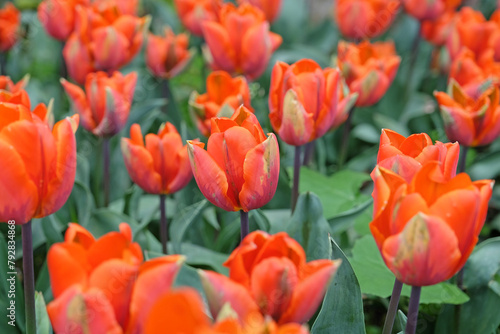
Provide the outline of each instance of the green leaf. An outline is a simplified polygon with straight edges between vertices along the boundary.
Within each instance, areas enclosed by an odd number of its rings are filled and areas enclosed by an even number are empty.
[[[37,291],[35,293],[35,300],[36,322],[36,334],[47,334],[52,333],[52,329],[49,318],[47,313],[45,301],[42,293]]]
[[[180,245],[183,239],[184,235],[188,229],[200,216],[205,208],[207,207],[209,202],[205,199],[203,200],[183,209],[179,214],[174,217],[170,225],[171,240],[172,240],[174,247],[174,252],[179,253],[181,252]]]
[[[500,237],[496,237],[485,241],[478,245],[468,260],[464,268],[464,284],[468,289],[476,287],[489,285],[488,283],[500,269]]]
[[[352,251],[352,257],[351,262],[361,287],[361,291],[365,294],[369,294],[385,298],[391,295],[395,278],[391,271],[387,268],[376,245],[375,241],[371,235],[367,235],[357,240]],[[468,301],[468,296],[454,285],[445,282],[422,288],[420,304],[438,303],[461,304]],[[403,285],[402,296],[410,296],[411,290],[411,286]]]
[[[401,332],[405,332],[404,331],[406,327],[407,321],[407,316],[400,310],[398,310],[397,317],[399,326],[399,330],[400,328]]]
[[[329,227],[328,223],[323,216],[323,210],[319,198],[313,193],[307,192],[299,196],[295,211],[289,223],[287,230],[288,234],[302,245],[306,253],[308,261],[319,259],[324,259],[329,254],[330,246],[328,237],[329,233]]]
[[[301,193],[308,191],[314,192],[320,199],[324,210],[324,215],[327,220],[339,216],[343,213],[356,208],[363,210],[363,206],[372,199],[368,196],[360,193],[360,189],[364,182],[370,180],[370,176],[365,173],[355,172],[347,170],[343,170],[328,177],[307,168],[301,168],[300,175],[300,182],[299,189]]]
[[[341,259],[342,263],[327,291],[320,311],[312,327],[311,334],[349,333],[357,334],[355,333],[365,334],[365,329],[363,309],[363,304],[359,284],[355,274],[346,256],[333,239],[330,238],[332,255],[331,258],[336,259]]]

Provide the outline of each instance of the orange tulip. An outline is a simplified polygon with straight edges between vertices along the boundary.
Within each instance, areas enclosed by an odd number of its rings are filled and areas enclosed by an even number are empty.
[[[360,39],[377,37],[386,31],[392,23],[398,11],[400,4],[400,0],[335,0],[334,11],[335,20],[343,36],[354,39]]]
[[[441,92],[435,92],[435,96],[439,104],[444,123],[445,130],[448,138],[453,141],[457,141],[462,145],[475,147],[478,146],[488,145],[500,135],[500,94],[498,86],[483,87],[482,93],[477,97],[467,95],[461,87],[454,81],[449,84],[448,94]]]
[[[152,34],[149,34],[146,51],[146,63],[149,69],[155,76],[169,79],[174,77],[184,69],[192,56],[192,52],[187,49],[189,44],[189,37],[185,34],[180,34],[176,37],[170,28],[165,28],[165,37],[156,36]]]
[[[75,26],[76,10],[76,6],[80,5],[83,6],[90,6],[90,0],[43,0],[38,7],[38,17],[42,25],[47,33],[54,38],[63,41],[67,39],[74,30]]]
[[[20,25],[21,19],[21,15],[19,11],[11,2],[7,2],[4,7],[0,11],[0,52],[5,52],[9,50],[16,42],[18,38],[18,30]]]
[[[119,0],[93,0],[92,6],[96,7],[99,11],[110,10],[108,9],[115,10],[119,10],[121,14],[135,16],[137,15],[139,0],[125,0],[127,1]]]
[[[75,116],[60,121],[52,128],[52,120],[51,106],[39,105],[31,112],[29,99],[26,92],[22,90],[14,94],[0,89],[0,156],[2,157],[0,183],[3,193],[0,197],[0,221],[15,220],[16,224],[24,224],[33,218],[41,218],[53,213],[60,209],[66,201],[70,194],[73,186],[76,169],[76,142],[74,133],[78,127],[79,117]]]
[[[188,141],[188,151],[194,176],[199,187],[204,196],[213,204],[227,211],[235,211],[242,210],[247,212],[253,209],[260,208],[271,200],[276,190],[279,176],[279,150],[277,140],[274,134],[270,134],[266,137],[256,117],[242,105],[231,118],[212,118],[211,132],[205,152],[203,143]]]
[[[453,11],[447,11],[438,17],[434,20],[425,20],[421,22],[421,33],[423,38],[429,42],[437,46],[441,46],[445,44],[449,35],[454,27],[458,15]]]
[[[431,161],[439,161],[443,174],[449,178],[455,177],[459,156],[459,143],[445,143],[437,142],[433,144],[431,138],[425,133],[411,135],[407,138],[389,129],[383,129],[380,139],[380,144],[377,159],[377,165],[384,168],[388,169],[402,177],[409,184],[416,173],[421,169],[423,165]]]
[[[17,93],[21,91],[25,88],[29,81],[30,77],[31,76],[27,75],[25,77],[15,84],[13,82],[9,76],[4,76],[0,75],[0,90],[5,90],[12,93]]]
[[[233,115],[235,110],[243,104],[249,111],[253,112],[253,108],[250,105],[250,91],[246,79],[241,76],[233,78],[225,71],[213,71],[207,78],[206,84],[207,88],[207,93],[200,95],[194,91],[190,98],[190,111],[195,121],[200,132],[206,137],[210,136],[211,126],[211,118],[224,116],[229,117]]]
[[[127,322],[129,317],[129,307],[136,277],[139,271],[139,267],[143,260],[142,251],[137,243],[132,242],[132,233],[128,224],[124,223],[120,224],[120,232],[110,232],[96,240],[86,229],[79,225],[71,223],[66,233],[64,242],[55,244],[50,248],[47,257],[47,261],[54,301],[48,304],[47,310],[55,331],[60,333],[67,332],[68,328],[83,330],[87,326],[95,326],[93,332],[105,332],[111,328],[113,333],[121,332],[120,326],[124,326]],[[90,315],[95,315],[99,320],[90,319]]]
[[[429,1],[409,0],[403,0],[403,4],[406,12],[410,15],[414,17],[419,20],[432,20],[437,19],[447,11],[452,11],[459,6],[462,0],[433,0]]]
[[[230,278],[211,272],[205,272],[201,274],[203,287],[207,297],[212,314],[215,318],[224,304],[228,303],[241,319],[245,319],[258,307],[263,315],[271,316],[279,325],[292,322],[301,323],[308,321],[322,301],[329,283],[333,277],[340,264],[341,260],[316,260],[307,263],[304,250],[296,241],[283,232],[272,236],[262,231],[257,231],[248,235],[231,255],[224,265],[230,269]]]
[[[147,134],[144,141],[139,124],[133,124],[130,131],[130,139],[126,138],[121,138],[121,146],[126,168],[132,180],[148,193],[157,194],[169,194],[174,193],[183,188],[188,184],[192,177],[192,173],[187,151],[186,145],[182,146],[182,140],[175,127],[170,123],[166,123],[161,126],[157,135],[153,134]]]
[[[341,102],[339,98],[341,79],[339,70],[328,68],[324,70],[315,62],[309,59],[303,59],[291,65],[281,62],[276,63],[273,69],[271,80],[269,96],[270,119],[273,127],[283,141],[291,145],[300,146],[321,137],[331,128],[338,118],[343,118],[349,110],[345,108],[346,112],[341,113],[338,107]],[[354,101],[352,99],[348,104],[352,105]]]
[[[238,3],[241,4],[247,2],[263,11],[268,22],[273,22],[279,16],[281,9],[282,4],[282,0],[238,0]]]
[[[436,284],[450,278],[462,268],[478,240],[478,235],[483,225],[492,191],[493,181],[487,180],[472,182],[467,174],[463,173],[451,179],[443,174],[439,162],[431,161],[423,166],[415,175],[409,185],[403,178],[389,170],[379,166],[371,173],[375,184],[373,193],[374,201],[374,218],[369,226],[386,264],[400,282],[413,286],[424,286]]]
[[[221,0],[174,0],[179,17],[183,25],[193,34],[199,36],[203,36],[202,23],[206,21],[217,21],[219,10],[222,5]]]
[[[62,79],[61,82],[75,110],[81,117],[83,127],[97,136],[112,136],[121,131],[127,120],[132,102],[137,78],[136,71],[124,76],[120,72],[116,72],[110,77],[105,72],[89,73],[86,79],[85,93],[80,87]]]
[[[378,102],[386,92],[393,80],[398,69],[401,59],[395,52],[394,42],[380,42],[370,43],[367,41],[362,42],[358,45],[341,41],[338,43],[338,65],[351,91],[359,94],[355,104],[357,106],[370,106]]]
[[[122,15],[115,7],[109,8],[105,12],[100,12],[94,7],[77,7],[77,25],[75,30],[69,37],[63,50],[63,55],[70,75],[76,82],[83,84],[87,75],[92,72],[99,71],[113,72],[130,62],[139,51],[142,45],[144,32],[148,25],[148,18],[139,18],[129,15]]]
[[[211,67],[215,70],[224,70],[231,73],[244,74],[248,79],[252,80],[257,78],[263,73],[267,66],[272,53],[278,48],[282,41],[282,37],[269,31],[269,24],[265,19],[264,14],[258,9],[248,4],[244,4],[236,8],[232,3],[226,3],[219,12],[220,17],[218,22],[212,21],[206,21],[202,22],[203,34],[210,52],[210,58]]]

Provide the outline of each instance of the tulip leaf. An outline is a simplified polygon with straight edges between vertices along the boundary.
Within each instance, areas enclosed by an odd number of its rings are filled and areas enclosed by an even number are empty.
[[[385,298],[391,296],[394,280],[394,276],[386,266],[376,245],[375,241],[371,235],[367,235],[357,240],[352,251],[351,263],[361,286],[361,291],[365,294],[369,294]],[[443,282],[435,285],[422,288],[420,303],[425,304],[436,303],[461,304],[468,301],[468,296],[453,284]],[[410,296],[411,290],[411,286],[403,285],[402,296]]]
[[[36,290],[35,295],[35,300],[36,322],[36,334],[48,334],[53,332],[47,312],[46,307],[45,301],[42,293]]]
[[[346,256],[332,238],[330,238],[331,246],[331,259],[341,259],[342,263],[336,273],[334,278],[329,287],[326,294],[320,311],[311,329],[311,334],[350,333],[354,334],[358,333],[362,334],[366,333],[364,321],[363,305],[361,293],[358,281],[354,272]]]
[[[181,248],[181,243],[186,232],[202,213],[204,209],[208,206],[208,202],[205,198],[204,200],[200,201],[185,208],[179,212],[179,214],[174,217],[170,225],[171,240],[172,240],[174,247],[174,252],[178,253],[182,253]]]
[[[330,249],[330,245],[328,240],[329,230],[329,225],[323,215],[323,209],[320,200],[314,193],[307,192],[299,196],[295,211],[289,222],[287,230],[288,234],[301,244],[305,251],[307,256],[307,261],[326,258]]]
[[[361,212],[371,200],[370,196],[361,193],[360,189],[363,184],[371,179],[367,173],[354,172],[349,170],[343,170],[336,173],[331,176],[327,176],[306,168],[301,168],[300,175],[300,182],[299,189],[301,193],[308,191],[313,191],[319,198],[324,209],[324,215],[327,220],[337,217],[346,212],[352,210]]]
[[[472,288],[480,286],[486,286],[500,269],[500,237],[496,237],[485,241],[478,245],[466,263],[464,271],[464,283],[467,288]]]

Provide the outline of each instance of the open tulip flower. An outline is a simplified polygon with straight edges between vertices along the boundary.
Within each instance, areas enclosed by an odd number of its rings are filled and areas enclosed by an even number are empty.
[[[390,170],[377,166],[371,174],[375,184],[373,193],[374,201],[374,217],[369,226],[386,264],[400,282],[418,287],[436,284],[450,278],[462,268],[478,240],[478,236],[485,221],[488,204],[492,192],[493,180],[484,180],[472,182],[467,174],[462,173],[450,179],[444,175],[438,161],[431,161],[423,166],[415,175],[410,184]]]
[[[258,309],[264,316],[269,316],[279,324],[307,322],[321,303],[328,286],[340,264],[341,260],[318,260],[307,262],[304,250],[300,244],[283,232],[274,235],[270,235],[262,231],[255,231],[248,235],[234,251],[224,265],[230,269],[229,278],[210,271],[201,272],[202,284],[209,303],[210,310],[214,318],[220,313],[226,303],[237,313],[240,319],[245,319]]]
[[[265,19],[263,12],[249,4],[245,3],[236,8],[232,3],[227,3],[220,9],[219,16],[219,21],[204,21],[202,24],[203,33],[210,55],[208,58],[212,68],[215,70],[223,70],[233,74],[243,74],[250,80],[258,78],[266,69],[272,53],[279,47],[282,42],[282,37],[269,31],[269,24]]]
[[[250,102],[250,91],[246,79],[242,76],[232,78],[230,74],[224,71],[215,71],[210,73],[206,80],[207,92],[201,95],[196,92],[192,93],[189,103],[191,115],[195,121],[200,132],[206,137],[210,136],[211,126],[211,118],[216,117],[231,117],[237,108],[243,105],[250,111],[253,112]]]
[[[391,25],[398,12],[400,4],[400,0],[335,0],[334,9],[334,18],[343,36],[353,39],[357,39],[374,38],[384,33]]]
[[[350,91],[358,93],[358,97],[355,104],[357,107],[370,106],[378,102],[385,94],[394,79],[398,69],[401,59],[395,52],[395,47],[393,42],[379,42],[371,43],[367,41],[363,41],[358,45],[351,43],[340,41],[338,45],[338,55],[337,62],[342,74],[346,81]]]
[[[441,46],[445,44],[447,40],[448,36],[453,28],[455,23],[457,19],[456,11],[447,11],[434,20],[425,20],[421,22],[421,33],[422,37],[430,43],[436,46]]]
[[[277,187],[280,165],[278,144],[275,135],[271,133],[266,137],[255,115],[242,105],[231,118],[212,118],[211,131],[206,152],[203,148],[205,144],[188,140],[188,151],[194,176],[199,187],[204,196],[213,204],[227,211],[236,211],[241,210],[245,212],[262,207],[272,199]]]
[[[206,21],[217,21],[219,10],[222,5],[221,0],[174,0],[178,15],[183,25],[193,34],[197,36],[203,36],[202,23]]]
[[[435,92],[435,96],[439,104],[444,123],[446,133],[449,140],[456,141],[465,146],[472,147],[487,145],[500,136],[500,108],[499,104],[500,98],[498,86],[492,85],[483,87],[483,91],[477,94],[477,97],[467,95],[457,83],[452,80],[449,85],[448,94],[441,92]]]
[[[184,69],[192,57],[192,53],[187,49],[189,44],[189,37],[185,34],[180,34],[176,36],[170,28],[165,28],[165,37],[149,34],[146,51],[146,63],[150,71],[157,77],[161,77],[169,79],[174,77]]]
[[[95,73],[91,73],[87,76],[85,86],[85,92],[78,86],[62,79],[61,82],[75,110],[81,117],[82,125],[86,130],[91,132],[97,136],[107,137],[112,136],[121,131],[127,120],[132,102],[137,79],[137,73],[133,72],[124,76],[119,72],[114,72],[112,76],[108,76],[105,72],[99,72]]]
[[[12,93],[17,93],[21,91],[25,88],[29,81],[30,77],[28,74],[15,84],[14,83],[11,79],[10,77],[6,76],[0,75],[0,90],[5,90]]]
[[[438,0],[424,1],[424,2],[417,0],[402,0],[406,12],[410,15],[414,17],[419,20],[433,20],[437,19],[446,12],[449,12],[455,10],[455,8],[459,6],[462,0]]]
[[[247,2],[263,11],[265,15],[268,22],[273,22],[279,16],[281,9],[282,4],[282,0],[238,0],[238,3],[241,4]]]
[[[18,37],[18,30],[20,26],[21,20],[21,15],[19,11],[11,2],[7,2],[4,7],[0,9],[0,52],[5,52],[9,50],[17,41]]]
[[[94,7],[77,7],[77,16],[75,30],[69,37],[63,50],[63,54],[70,77],[80,84],[84,83],[88,73],[100,71],[112,72],[119,69],[131,61],[134,56],[139,52],[143,42],[143,35],[149,23],[148,17],[140,18],[130,15],[122,14],[116,5],[108,8],[101,12]]]
[[[48,34],[54,38],[62,41],[66,40],[75,29],[76,7],[79,5],[84,7],[90,5],[90,0],[44,0],[39,5],[37,11],[40,22]]]
[[[344,120],[350,108],[346,106],[339,108],[340,103],[352,106],[355,99],[355,95],[350,95],[344,100],[340,101],[341,80],[340,71],[337,69],[327,68],[323,70],[317,63],[309,59],[303,59],[291,65],[281,62],[276,63],[273,69],[271,80],[269,96],[270,120],[273,128],[284,142],[296,146],[301,146],[323,136],[340,119]]]

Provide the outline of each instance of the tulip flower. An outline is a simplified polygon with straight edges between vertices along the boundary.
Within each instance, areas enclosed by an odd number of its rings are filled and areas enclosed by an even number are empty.
[[[447,11],[438,17],[434,20],[425,20],[421,22],[421,33],[422,37],[430,43],[436,46],[441,46],[445,44],[447,40],[448,36],[451,32],[457,19],[456,12],[452,11]]]
[[[21,19],[21,15],[19,11],[11,2],[7,2],[1,10],[0,8],[0,52],[5,52],[9,50],[16,42],[18,38],[18,30],[20,25]]]
[[[327,288],[340,264],[341,260],[318,260],[307,262],[304,250],[296,241],[283,232],[273,235],[260,231],[255,231],[247,236],[224,264],[230,271],[229,278],[216,273],[207,271],[200,274],[211,312],[214,318],[219,314],[223,306],[228,303],[241,319],[246,319],[256,308],[265,316],[269,316],[280,325],[293,322],[298,323],[304,323],[308,321],[322,301]]]
[[[183,25],[193,34],[197,36],[203,36],[202,23],[206,21],[217,21],[219,10],[222,4],[221,0],[174,0],[178,15]]]
[[[192,56],[192,52],[188,51],[189,40],[187,34],[180,34],[176,37],[170,28],[165,28],[165,37],[157,36],[149,34],[146,52],[146,63],[150,71],[157,77],[161,77],[169,79],[174,77],[184,69]]]
[[[129,309],[136,276],[143,261],[142,250],[137,243],[132,242],[132,233],[128,224],[122,222],[119,227],[120,232],[110,232],[96,240],[86,229],[79,225],[70,223],[63,242],[54,244],[49,250],[47,257],[47,261],[54,301],[48,304],[47,311],[55,331],[59,333],[67,332],[71,328],[82,330],[90,325],[94,332],[121,332],[121,327],[127,323],[129,318]]]
[[[269,24],[265,19],[264,14],[258,9],[248,4],[243,4],[237,8],[232,3],[227,3],[221,9],[219,13],[219,21],[206,21],[202,22],[203,35],[205,39],[210,53],[209,60],[211,67],[215,70],[223,70],[233,74],[236,73],[245,75],[250,80],[256,79],[264,72],[270,59],[272,53],[278,48],[282,41],[282,37],[269,31]]]
[[[111,10],[115,11],[118,10],[122,14],[126,15],[137,16],[139,0],[125,0],[127,1],[119,0],[93,0],[92,6],[96,8],[100,11]]]
[[[362,42],[358,45],[341,41],[338,43],[338,65],[349,87],[350,91],[359,93],[355,105],[358,106],[370,106],[378,102],[386,92],[393,80],[395,76],[401,61],[400,57],[396,55],[394,44],[391,42],[382,42],[370,43],[366,41]]]
[[[206,137],[210,136],[211,126],[211,117],[228,117],[232,116],[237,108],[243,105],[250,111],[253,112],[253,108],[250,105],[250,92],[246,79],[241,76],[233,78],[225,71],[214,71],[208,75],[206,82],[207,93],[199,95],[196,91],[191,95],[189,104],[190,108],[190,112],[197,125],[200,132]]]
[[[70,77],[80,84],[84,84],[87,74],[92,72],[101,71],[113,72],[130,62],[139,51],[142,45],[144,32],[148,27],[149,18],[139,18],[129,15],[122,15],[119,10],[110,9],[100,13],[95,7],[77,7],[77,25],[75,30],[69,37],[63,50],[63,54]]]
[[[76,12],[76,6],[90,6],[90,0],[44,0],[39,5],[37,11],[40,22],[48,34],[54,38],[62,41],[66,40],[74,30],[75,26]]]
[[[399,9],[400,1],[396,0],[336,0],[334,6],[334,18],[343,36],[354,39],[374,38],[384,33],[392,23]]]
[[[416,0],[402,0],[406,12],[418,20],[433,20],[437,19],[446,12],[455,10],[455,8],[459,6],[462,0],[433,0],[424,2]]]
[[[408,183],[410,183],[416,173],[427,163],[433,161],[439,161],[443,175],[450,179],[455,177],[459,156],[459,152],[460,148],[458,143],[445,143],[437,142],[433,144],[431,138],[425,133],[415,134],[405,137],[392,130],[384,129],[382,131],[377,159],[377,165],[390,170],[398,175]]]
[[[203,143],[188,141],[188,149],[192,170],[198,186],[205,197],[213,204],[227,211],[236,211],[241,210],[242,226],[242,239],[248,232],[248,210],[260,208],[271,200],[276,190],[279,176],[279,150],[276,136],[271,133],[266,137],[256,117],[242,105],[231,118],[212,118],[211,132],[205,152]]]
[[[27,85],[29,81],[30,77],[28,74],[15,84],[13,82],[10,77],[0,75],[0,90],[4,90],[13,93],[17,93],[23,90]]]
[[[272,22],[276,20],[280,13],[282,4],[282,0],[238,0],[238,3],[241,4],[247,2],[263,11],[268,22]]]
[[[462,88],[454,81],[450,82],[448,94],[443,92],[435,92],[435,96],[439,104],[444,123],[446,133],[449,140],[453,141],[457,141],[462,145],[472,147],[487,145],[500,136],[500,95],[498,87],[492,85],[484,87],[482,93],[477,97],[472,97],[466,94]]]

